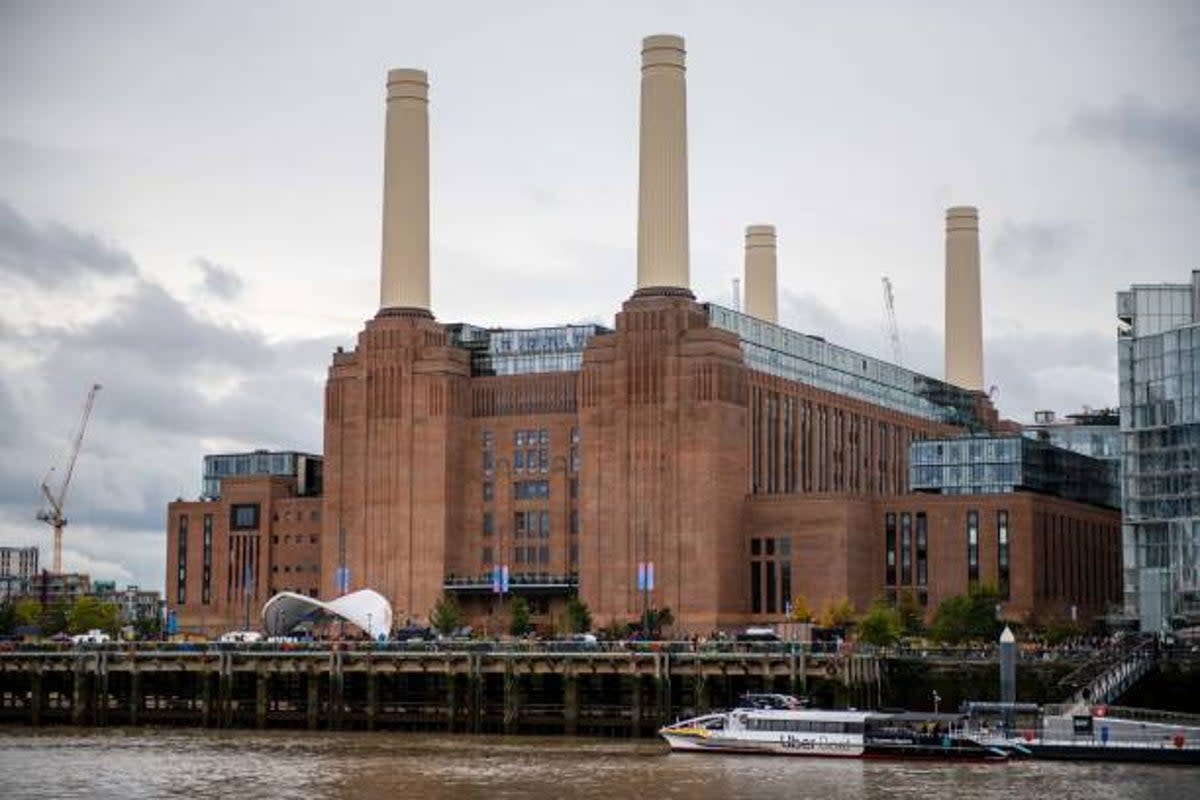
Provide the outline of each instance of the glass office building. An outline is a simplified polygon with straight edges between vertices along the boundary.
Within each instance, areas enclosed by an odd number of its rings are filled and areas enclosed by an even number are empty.
[[[1193,271],[1190,284],[1135,285],[1117,294],[1117,313],[1122,326],[1118,334],[1123,478],[1123,535],[1126,615],[1137,619],[1142,630],[1154,631],[1200,621],[1200,271]]]
[[[917,441],[910,444],[910,485],[913,491],[952,495],[1001,494],[1021,490],[1050,495],[1074,501],[1112,508],[1120,507],[1117,462],[1093,458],[1045,442],[1017,436],[972,436],[958,438]]]
[[[1053,445],[1092,457],[1120,461],[1121,455],[1120,417],[1118,410],[1109,408],[1094,410],[1084,408],[1081,412],[1067,415],[1061,419],[1057,418],[1053,411],[1036,411],[1033,423],[1022,426],[1025,437],[1046,441]]]

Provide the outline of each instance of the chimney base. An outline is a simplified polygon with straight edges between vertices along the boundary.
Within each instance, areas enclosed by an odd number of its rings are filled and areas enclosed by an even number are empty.
[[[663,286],[650,286],[638,288],[632,296],[632,298],[655,297],[683,297],[691,300],[695,300],[695,296],[689,289],[681,287]]]
[[[400,307],[391,307],[381,308],[375,318],[394,317],[413,317],[433,319],[433,315],[428,309],[417,307],[402,306]]]

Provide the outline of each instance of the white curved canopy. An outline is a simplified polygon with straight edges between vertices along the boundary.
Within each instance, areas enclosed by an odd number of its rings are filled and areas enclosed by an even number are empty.
[[[370,589],[363,589],[326,602],[298,593],[287,591],[276,594],[265,603],[262,610],[263,625],[269,636],[284,635],[301,622],[319,613],[327,613],[346,621],[363,631],[372,639],[377,639],[381,634],[388,635],[392,629],[393,612],[389,602],[381,594]]]

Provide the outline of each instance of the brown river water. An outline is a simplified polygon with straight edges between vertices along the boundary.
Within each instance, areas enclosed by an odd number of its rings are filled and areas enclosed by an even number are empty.
[[[1200,767],[1034,762],[998,764],[948,764],[670,753],[656,741],[383,733],[322,733],[124,729],[30,729],[0,728],[0,799],[15,800],[26,798],[170,798],[242,800],[249,798],[345,798],[349,800],[469,800],[473,798],[613,798],[710,800],[744,798],[919,798],[923,800],[1045,797],[1060,800],[1107,798],[1169,798],[1200,800]]]

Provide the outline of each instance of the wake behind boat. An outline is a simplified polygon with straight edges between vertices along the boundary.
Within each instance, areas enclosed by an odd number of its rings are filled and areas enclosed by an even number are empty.
[[[673,751],[768,754],[857,758],[933,759],[940,760],[1004,760],[1009,755],[1005,749],[984,744],[966,734],[955,724],[959,718],[949,715],[922,715],[907,713],[818,710],[799,707],[799,703],[779,705],[773,703],[751,702],[731,711],[704,715],[663,727],[660,732]]]

